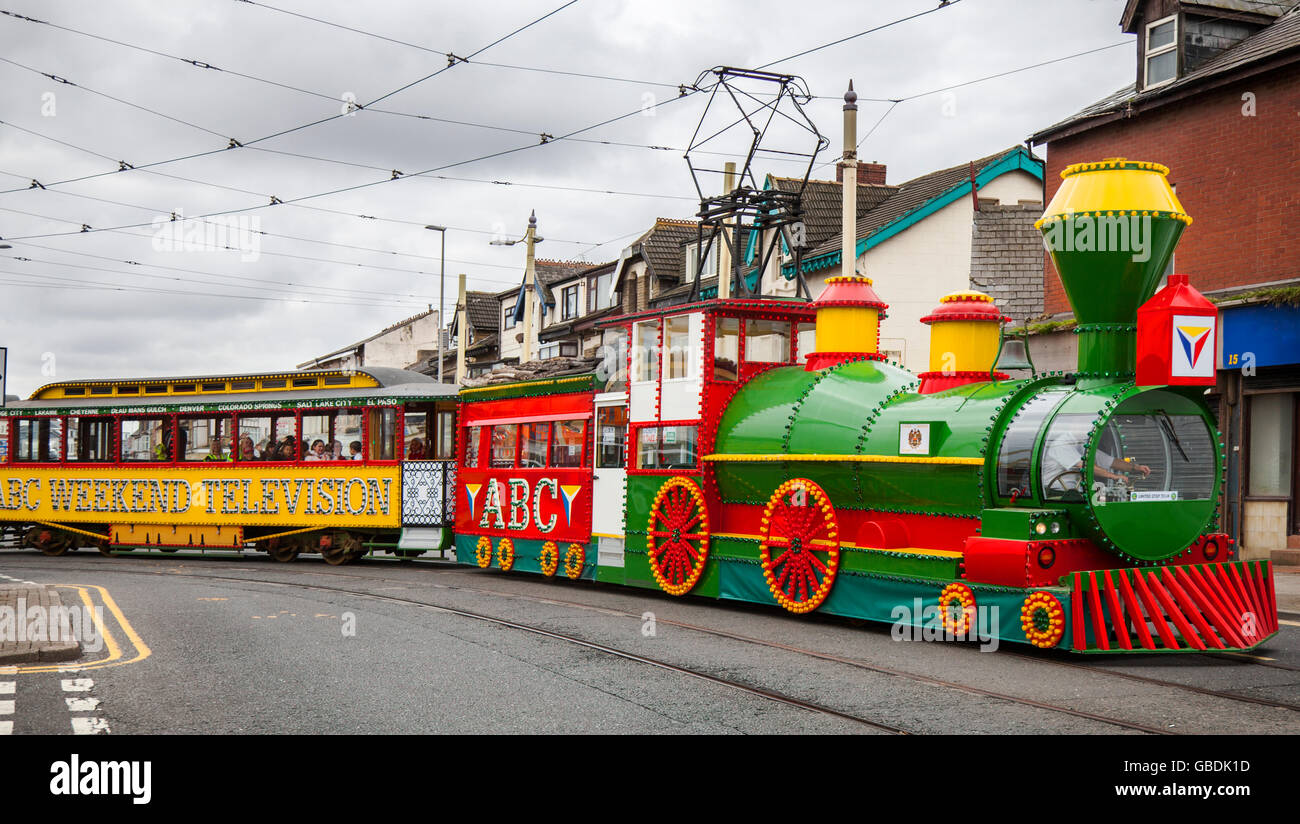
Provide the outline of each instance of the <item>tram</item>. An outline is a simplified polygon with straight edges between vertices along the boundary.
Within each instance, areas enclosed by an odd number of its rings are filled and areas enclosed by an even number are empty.
[[[1254,649],[1278,631],[1270,562],[1241,560],[1217,520],[1224,456],[1205,388],[1215,385],[1216,309],[1180,274],[1156,291],[1188,218],[1159,164],[1113,159],[1066,168],[1062,186],[1039,224],[1079,322],[1078,370],[1013,379],[997,370],[1006,320],[988,295],[970,291],[946,295],[923,321],[931,327],[931,369],[916,375],[878,353],[879,325],[888,307],[865,276],[832,277],[817,301],[724,299],[646,311],[606,321],[627,347],[626,372],[611,384],[595,375],[462,390],[455,544],[458,563],[777,606],[797,615],[818,612],[889,623],[923,636],[984,637],[1082,653],[1183,652]],[[1095,243],[1098,231],[1117,233],[1118,221],[1142,236],[1143,251]]]
[[[453,504],[446,493],[454,477],[455,388],[418,373],[398,369],[364,368],[123,380],[67,381],[44,385],[29,398],[0,408],[0,524],[19,534],[21,543],[52,556],[92,546],[107,554],[144,546],[172,552],[180,548],[241,549],[250,544],[281,561],[292,561],[301,551],[318,552],[330,564],[343,564],[377,548],[411,557],[450,546]]]

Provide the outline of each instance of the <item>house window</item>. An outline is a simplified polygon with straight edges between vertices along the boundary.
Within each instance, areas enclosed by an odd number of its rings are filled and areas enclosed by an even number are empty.
[[[505,309],[503,317],[503,329],[511,329],[515,327],[515,304],[511,304]]]
[[[574,284],[563,288],[562,293],[562,320],[569,320],[578,317],[578,285]]]
[[[611,293],[613,282],[613,271],[598,275],[594,280],[594,293],[592,305],[594,311],[596,311],[607,308],[613,305],[613,301]]]
[[[1175,80],[1178,72],[1178,16],[1174,15],[1156,21],[1146,26],[1144,88],[1152,88]]]
[[[687,280],[693,280],[700,266],[701,248],[708,249],[701,275],[701,279],[713,277],[717,275],[718,244],[723,242],[721,238],[715,238],[711,244],[708,238],[699,243],[692,243],[686,246],[685,260],[686,264],[685,273]]]

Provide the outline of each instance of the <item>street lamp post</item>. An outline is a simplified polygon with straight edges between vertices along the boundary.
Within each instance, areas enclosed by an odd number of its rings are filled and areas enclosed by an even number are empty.
[[[441,241],[440,246],[440,298],[438,316],[439,327],[437,344],[438,360],[438,380],[441,384],[444,380],[444,362],[443,329],[445,322],[444,310],[445,304],[445,239],[446,227],[435,225],[425,225],[426,229],[440,232]]]
[[[545,239],[536,235],[537,221],[535,210],[530,214],[528,227],[525,237],[519,240],[492,240],[490,245],[512,246],[522,241],[527,245],[524,296],[524,321],[523,342],[521,350],[520,363],[525,363],[531,360],[531,336],[533,319],[532,308],[535,277],[535,245]]]

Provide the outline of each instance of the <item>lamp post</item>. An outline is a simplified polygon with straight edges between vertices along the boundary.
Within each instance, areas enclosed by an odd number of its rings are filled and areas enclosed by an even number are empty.
[[[445,304],[445,237],[446,227],[435,225],[425,225],[425,229],[439,232],[441,240],[440,245],[440,280],[439,325],[437,346],[438,358],[438,380],[441,384],[444,379],[444,364],[443,329],[445,322],[444,310]]]
[[[535,275],[535,245],[545,239],[536,235],[537,221],[534,209],[530,215],[528,226],[525,236],[519,240],[492,240],[490,245],[512,246],[520,242],[526,242],[526,263],[524,297],[524,322],[523,341],[520,359],[521,364],[528,362],[531,358],[532,309]]]

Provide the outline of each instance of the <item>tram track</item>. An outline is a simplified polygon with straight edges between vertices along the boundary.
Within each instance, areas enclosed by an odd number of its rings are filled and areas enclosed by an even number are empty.
[[[706,681],[772,701],[839,718],[894,734],[913,734],[909,730],[792,696],[563,633],[451,606],[390,595],[382,595],[353,588],[242,576],[155,570],[131,570],[118,568],[113,571],[136,575],[164,575],[199,580],[211,580],[282,587],[353,596],[441,612],[546,637],[609,655]],[[1078,718],[1146,734],[1177,735],[1175,731],[904,670],[686,622],[658,618],[657,623],[697,633],[794,654],[880,675],[890,676],[929,686]],[[547,596],[535,596],[442,582],[433,586],[450,591],[529,601],[640,620],[641,614]],[[369,582],[411,584],[410,580],[357,574],[333,569],[313,569],[310,574]],[[1268,704],[1264,699],[1248,699],[1228,693],[1198,690],[1220,698]],[[1161,686],[1183,688],[1178,683],[1144,679]],[[1114,676],[1118,673],[1048,660]],[[1277,703],[1292,710],[1299,707]]]

